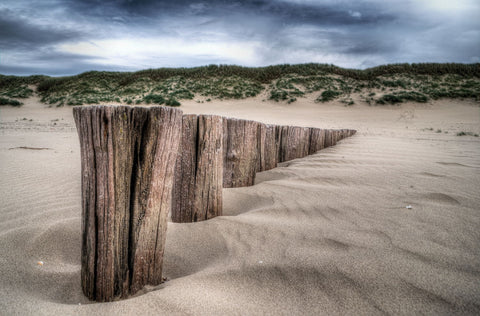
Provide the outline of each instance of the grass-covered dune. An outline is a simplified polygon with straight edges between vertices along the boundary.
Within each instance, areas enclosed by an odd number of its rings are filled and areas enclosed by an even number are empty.
[[[280,65],[254,68],[224,65],[214,65],[191,68],[166,68],[152,69],[135,72],[105,72],[93,71],[66,77],[51,77],[38,75],[25,77],[0,75],[0,105],[21,105],[21,99],[29,97],[35,93],[39,95],[44,103],[54,106],[93,104],[104,102],[112,102],[130,104],[163,104],[177,107],[181,100],[192,99],[202,102],[214,99],[242,99],[256,96],[262,93],[266,99],[290,103],[294,102],[298,99],[313,94],[316,100],[320,102],[339,100],[347,105],[354,105],[354,98],[372,105],[394,104],[406,101],[425,102],[431,99],[448,98],[466,98],[480,100],[480,64],[426,64],[396,64],[380,66],[363,70],[347,69],[325,64]]]

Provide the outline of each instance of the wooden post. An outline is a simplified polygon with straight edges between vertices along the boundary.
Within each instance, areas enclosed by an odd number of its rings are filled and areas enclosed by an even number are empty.
[[[327,147],[334,146],[336,143],[336,131],[330,129],[325,131],[325,148]]]
[[[228,118],[223,121],[226,125],[224,128],[224,165],[223,188],[250,186],[254,184],[256,169],[257,169],[258,139],[258,126],[260,123],[253,121]]]
[[[266,129],[266,125],[262,123],[261,122],[258,126],[258,132],[257,137],[258,135],[257,142],[258,140],[257,147],[257,151],[258,149],[257,156],[257,163],[256,172],[260,172],[264,170],[265,168],[265,147]]]
[[[284,127],[279,125],[276,125],[275,128],[275,137],[276,147],[277,155],[276,153],[277,159],[277,163],[279,163],[284,162],[283,157],[282,137]]]
[[[259,123],[258,144],[258,157],[257,172],[269,170],[275,168],[277,165],[277,151],[276,140],[275,136],[276,126]]]
[[[283,162],[287,161],[287,157],[288,157],[287,153],[288,147],[288,130],[289,126],[284,125],[286,126],[279,126],[279,162]]]
[[[223,118],[219,116],[207,115],[183,115],[182,139],[178,154],[176,167],[175,182],[173,193],[172,222],[185,223],[200,221],[222,215],[223,160]]]
[[[171,206],[171,191],[173,184],[174,169],[181,129],[182,112],[177,109],[165,107],[142,108],[136,107],[89,106],[74,108],[73,112],[79,136],[81,148],[82,182],[82,263],[81,274],[83,293],[91,299],[98,301],[110,301],[133,294],[148,284],[156,285],[162,283],[162,268],[167,222],[167,215]]]
[[[222,195],[224,166],[223,131],[223,118],[215,115],[200,115],[198,119],[198,133],[197,156],[197,161],[195,181],[195,194],[193,220],[194,222],[208,219],[222,215]]]
[[[173,222],[184,223],[194,221],[195,178],[197,167],[197,152],[198,130],[198,115],[183,115],[182,122],[182,128],[181,141],[179,147],[175,170],[175,176],[172,201],[172,209],[171,218]]]
[[[325,130],[317,128],[311,128],[310,131],[310,138],[309,155],[311,155],[324,148],[325,144]]]
[[[293,126],[282,126],[281,147],[281,152],[280,156],[282,162],[290,160],[307,156],[309,151],[310,137],[310,129],[308,128]]]

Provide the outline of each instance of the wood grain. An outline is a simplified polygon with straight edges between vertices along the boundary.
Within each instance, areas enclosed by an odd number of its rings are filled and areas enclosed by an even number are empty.
[[[236,119],[232,118],[228,118],[224,120],[224,147],[224,166],[223,187],[226,188],[250,186],[254,184],[255,177],[257,166],[258,148],[258,132],[260,123],[253,121]]]

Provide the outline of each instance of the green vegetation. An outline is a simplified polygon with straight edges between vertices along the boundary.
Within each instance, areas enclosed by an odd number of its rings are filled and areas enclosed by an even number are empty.
[[[181,105],[180,102],[179,102],[176,100],[172,98],[170,99],[169,99],[164,103],[168,106],[179,106]]]
[[[255,68],[221,65],[190,68],[168,68],[152,69],[135,72],[100,72],[94,71],[68,77],[55,77],[39,76],[21,77],[0,75],[0,96],[9,100],[27,98],[34,93],[32,88],[36,86],[36,92],[44,103],[57,106],[91,104],[106,102],[112,102],[128,104],[163,104],[177,107],[181,100],[191,100],[197,97],[204,97],[208,103],[213,99],[242,99],[257,96],[264,91],[269,99],[279,102],[291,103],[309,94],[314,94],[318,101],[325,102],[338,99],[346,105],[354,104],[351,94],[358,94],[363,101],[373,105],[397,104],[408,101],[424,103],[431,99],[448,98],[466,98],[480,100],[480,64],[400,64],[380,66],[364,70],[347,69],[325,64],[302,64],[298,65],[281,65]]]
[[[161,104],[165,103],[165,100],[162,95],[154,94],[149,94],[143,98],[143,102],[148,103],[146,104],[150,104],[152,103],[161,105]]]
[[[3,97],[0,97],[0,106],[3,105],[20,106],[22,105],[22,103],[16,100]]]
[[[401,103],[405,101],[413,101],[415,102],[424,103],[428,101],[428,97],[425,95],[421,93],[413,91],[408,92],[402,91],[401,92],[397,92],[393,94],[386,94],[376,100],[377,105],[378,104],[394,104]]]
[[[317,98],[317,100],[323,102],[327,102],[333,100],[342,94],[341,92],[333,90],[327,90],[323,92],[322,91],[320,98]]]
[[[456,136],[471,136],[478,137],[479,135],[475,133],[470,132],[466,132],[462,131],[458,133],[457,132]]]

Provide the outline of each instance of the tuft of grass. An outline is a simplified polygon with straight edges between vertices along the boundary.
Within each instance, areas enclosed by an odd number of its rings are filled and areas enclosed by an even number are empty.
[[[143,102],[147,103],[148,104],[156,104],[160,105],[166,102],[163,96],[156,94],[149,94],[143,98]]]
[[[455,135],[458,136],[471,136],[478,137],[479,135],[475,133],[470,132],[466,132],[463,131],[459,132]]]
[[[9,87],[5,89],[1,89],[4,91],[0,91],[0,95],[11,98],[27,98],[33,95],[33,90],[32,90],[25,85],[20,85],[22,86],[14,87]]]
[[[18,107],[22,105],[22,103],[16,100],[8,98],[2,97],[0,97],[0,104],[1,106],[5,105],[9,105],[13,106]]]
[[[326,102],[333,100],[340,96],[342,93],[338,91],[332,90],[326,90],[322,92],[319,98],[317,98],[317,101]]]
[[[169,99],[165,102],[165,105],[170,106],[179,106],[182,104],[175,99],[171,98]]]
[[[288,98],[288,92],[283,90],[272,90],[270,94],[270,95],[269,99],[274,100],[277,102],[282,100],[287,100]]]
[[[421,93],[413,91],[401,91],[403,92],[398,92],[391,94],[386,94],[376,100],[376,103],[381,105],[388,104],[396,104],[401,103],[405,101],[412,101],[417,102],[424,103],[428,101],[428,97],[425,95]]]

